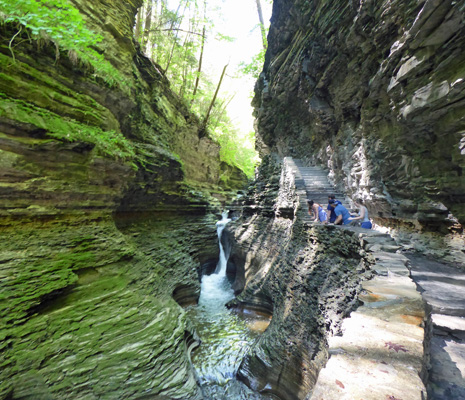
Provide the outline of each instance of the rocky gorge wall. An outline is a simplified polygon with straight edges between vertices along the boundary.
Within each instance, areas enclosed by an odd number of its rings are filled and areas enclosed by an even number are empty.
[[[274,0],[264,71],[257,84],[254,102],[258,131],[258,146],[262,154],[275,153],[282,157],[289,156],[306,159],[308,163],[326,166],[333,180],[352,198],[360,197],[366,200],[371,215],[381,225],[407,228],[411,231],[430,231],[449,236],[449,244],[459,234],[461,244],[455,250],[458,255],[463,244],[463,224],[465,220],[464,136],[465,128],[465,55],[464,51],[465,9],[463,2],[430,0],[413,1],[364,1]]]
[[[338,334],[342,320],[357,306],[361,281],[372,276],[370,265],[372,261],[360,245],[360,240],[354,232],[338,229],[333,226],[307,225],[297,215],[297,209],[300,205],[295,193],[288,190],[292,185],[293,178],[282,173],[280,164],[265,156],[257,179],[244,198],[244,210],[240,218],[228,224],[227,229],[232,248],[230,258],[236,269],[235,290],[241,294],[230,306],[257,309],[273,315],[270,325],[254,344],[243,360],[238,372],[238,378],[254,389],[263,393],[271,393],[284,400],[304,399],[311,392],[320,371],[327,361],[327,337]],[[284,204],[288,205],[284,217],[281,212]]]
[[[206,137],[198,137],[198,120],[169,88],[169,82],[131,41],[135,14],[142,1],[72,1],[91,28],[105,38],[97,47],[125,79],[110,86],[90,66],[45,40],[31,40],[26,32],[13,24],[2,24],[0,33],[0,231],[2,246],[0,252],[0,352],[0,399],[197,398],[199,393],[188,359],[188,345],[184,313],[171,296],[179,287],[190,286],[189,295],[194,297],[199,288],[198,273],[202,264],[216,258],[218,251],[215,224],[219,203],[215,198],[227,198],[247,181],[241,172],[221,162],[218,145]],[[127,138],[131,151],[119,142],[120,137]]]

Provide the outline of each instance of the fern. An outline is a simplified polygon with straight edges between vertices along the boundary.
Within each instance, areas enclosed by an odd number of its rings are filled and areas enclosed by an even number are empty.
[[[0,0],[0,19],[5,23],[19,23],[19,32],[25,27],[34,38],[45,37],[54,42],[60,48],[75,53],[81,61],[89,63],[94,69],[96,75],[100,77],[108,84],[112,86],[118,82],[126,83],[120,73],[93,48],[104,39],[101,36],[87,28],[81,15],[77,9],[70,4],[68,0]],[[14,39],[16,35],[10,40],[10,48]]]

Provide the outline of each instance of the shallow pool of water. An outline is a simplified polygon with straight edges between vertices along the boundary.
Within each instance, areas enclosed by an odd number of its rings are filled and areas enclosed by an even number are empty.
[[[234,294],[226,277],[219,274],[214,274],[203,277],[201,294],[198,306],[190,306],[185,309],[188,317],[202,342],[192,353],[192,361],[205,399],[226,400],[263,400],[276,399],[270,395],[264,395],[253,391],[246,387],[243,383],[236,380],[236,373],[244,356],[257,337],[266,329],[270,322],[270,317],[252,312],[234,312],[226,308],[225,304],[234,298]]]

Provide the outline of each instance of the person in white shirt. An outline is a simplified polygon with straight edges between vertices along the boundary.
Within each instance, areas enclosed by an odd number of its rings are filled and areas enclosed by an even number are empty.
[[[367,229],[372,229],[372,224],[369,218],[368,211],[365,205],[363,200],[357,200],[355,201],[354,202],[355,206],[359,209],[359,215],[356,217],[351,217],[349,221],[353,221],[360,220],[361,224],[361,227]]]

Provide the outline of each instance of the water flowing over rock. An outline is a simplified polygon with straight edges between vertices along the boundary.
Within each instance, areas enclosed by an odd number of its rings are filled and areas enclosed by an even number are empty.
[[[463,2],[424,0],[376,2],[335,0],[330,2],[298,0],[291,1],[275,0],[264,70],[257,84],[254,102],[261,152],[304,158],[307,162],[327,167],[334,180],[351,197],[362,197],[367,200],[372,217],[382,218],[384,225],[403,222],[417,229],[424,228],[445,233],[462,229],[457,221],[465,222],[464,134],[465,128],[465,52],[465,9]]]

